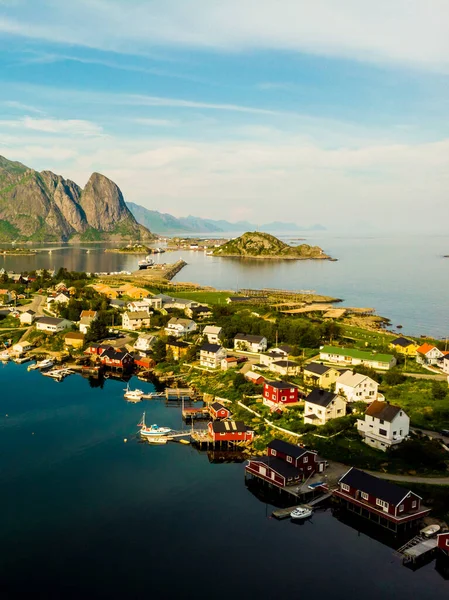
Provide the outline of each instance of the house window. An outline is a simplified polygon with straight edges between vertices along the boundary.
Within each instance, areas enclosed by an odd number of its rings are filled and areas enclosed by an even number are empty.
[[[276,450],[273,450],[272,448],[271,452],[272,456],[276,456],[277,454]]]
[[[284,403],[287,399],[287,396],[282,396],[281,399]]]
[[[342,413],[342,409],[337,409],[337,414],[341,414]]]
[[[369,498],[368,494],[364,492],[361,492],[361,498],[364,500],[368,500]]]
[[[287,462],[292,463],[292,457],[288,456],[287,457]]]
[[[308,461],[308,457],[306,456],[305,458],[304,456],[303,463],[307,463]]]
[[[308,466],[308,469],[309,471],[312,470],[312,466]]]
[[[342,491],[344,491],[349,492],[350,490],[350,486],[346,484],[342,483],[341,486]]]
[[[399,507],[399,511],[401,514],[404,510],[404,505],[401,504]]]
[[[384,509],[388,509],[389,507],[389,503],[381,499],[377,498],[376,499],[376,505],[381,507]]]
[[[382,419],[380,419],[380,424],[384,424],[384,420]]]
[[[416,508],[417,506],[417,501],[415,500],[413,501],[412,502],[412,508]]]
[[[387,436],[387,431],[383,429],[379,429],[379,435]]]

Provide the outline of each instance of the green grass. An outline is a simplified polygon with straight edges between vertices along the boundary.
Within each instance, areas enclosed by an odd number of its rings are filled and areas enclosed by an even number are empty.
[[[378,350],[388,348],[389,343],[399,336],[383,332],[376,332],[349,325],[342,325],[342,336],[350,341],[356,348],[369,350],[370,348]]]
[[[229,292],[199,291],[193,292],[181,292],[177,293],[167,292],[167,295],[174,297],[182,298],[186,299],[190,299],[199,303],[212,304],[222,304],[222,305],[226,304],[226,300],[231,294]]]
[[[432,397],[432,381],[423,379],[419,379],[407,378],[406,382],[402,384],[394,386],[381,386],[381,390],[385,395],[386,399],[392,403],[399,406],[404,409],[410,418],[412,426],[425,429],[436,430],[447,428],[449,421],[449,394],[443,399],[437,400]]]

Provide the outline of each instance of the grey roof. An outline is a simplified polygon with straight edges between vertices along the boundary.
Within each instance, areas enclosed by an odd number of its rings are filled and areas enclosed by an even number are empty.
[[[268,456],[250,460],[252,461],[250,462],[261,463],[267,466],[278,473],[282,476],[287,479],[295,478],[296,479],[302,476],[300,472],[297,468],[282,460],[272,456]]]
[[[320,389],[315,389],[306,397],[305,401],[310,403],[316,405],[323,407],[327,407],[337,396],[335,393],[327,391]]]
[[[229,413],[229,410],[222,404],[218,402],[215,402],[211,404],[211,407],[216,411],[218,411],[224,409],[228,411]]]
[[[212,428],[215,433],[224,433],[241,432],[245,432],[250,429],[241,421],[214,421],[212,424]]]
[[[297,386],[293,384],[282,381],[267,381],[266,384],[277,389],[281,389],[282,390],[284,389],[297,388]]]
[[[268,444],[268,448],[275,450],[276,452],[280,452],[294,458],[298,458],[308,451],[306,448],[295,445],[278,439],[274,439]]]
[[[239,333],[234,338],[234,340],[238,340],[245,341],[252,343],[260,343],[265,339],[266,339],[264,336],[254,335]]]
[[[214,344],[206,343],[201,346],[200,351],[204,351],[210,353],[216,354],[222,347],[222,346],[218,344]]]
[[[272,363],[272,364],[280,367],[299,366],[299,363],[298,363],[294,361],[288,360],[283,359],[285,360],[278,360]]]
[[[304,371],[309,371],[317,375],[322,375],[332,368],[320,363],[318,363],[312,362],[304,367]]]
[[[339,483],[344,483],[357,490],[362,491],[396,506],[401,502],[410,491],[403,487],[390,483],[383,479],[378,478],[365,472],[355,468],[350,468],[352,469],[340,478]]]
[[[393,345],[395,345],[400,346],[405,348],[416,343],[403,337],[399,337],[397,338],[390,343]]]
[[[130,320],[149,319],[150,317],[149,313],[145,311],[137,311],[133,312],[129,312],[127,313]]]
[[[37,318],[37,323],[49,325],[56,325],[60,324],[65,321],[67,320],[62,318],[46,317],[42,317],[38,319]]]

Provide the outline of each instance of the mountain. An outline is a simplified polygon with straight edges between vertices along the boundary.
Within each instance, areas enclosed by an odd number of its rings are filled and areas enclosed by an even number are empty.
[[[231,222],[224,220],[215,220],[192,216],[182,217],[177,218],[169,214],[147,209],[134,203],[128,202],[127,206],[135,217],[137,221],[152,231],[161,234],[196,233],[207,233],[238,232],[251,230],[259,228],[258,226],[247,221]],[[293,223],[277,222],[260,225],[260,229],[276,232],[314,231],[325,230],[322,225],[315,225],[307,227],[301,227]]]
[[[93,173],[84,189],[72,181],[48,171],[37,172],[18,162],[10,161],[0,155],[0,241],[59,241],[78,240],[82,241],[131,239],[135,240],[151,239],[155,237],[148,229],[138,223],[127,207],[122,194],[117,185],[106,177],[98,173]]]
[[[243,235],[224,244],[214,250],[213,254],[218,256],[262,258],[291,259],[329,259],[330,257],[326,255],[320,247],[303,244],[296,246],[291,246],[283,242],[277,238],[267,233],[257,232],[246,232]]]

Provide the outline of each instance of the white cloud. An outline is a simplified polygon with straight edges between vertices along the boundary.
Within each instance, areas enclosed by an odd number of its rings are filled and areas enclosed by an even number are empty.
[[[0,121],[0,127],[16,129],[22,129],[53,134],[70,134],[78,136],[97,136],[102,134],[102,128],[96,124],[89,121],[76,119],[67,119],[37,118],[26,116],[16,120],[4,120]]]
[[[176,121],[166,119],[146,118],[135,118],[131,121],[138,124],[145,125],[151,127],[172,127],[176,125]]]
[[[447,69],[449,65],[449,5],[447,0],[428,0],[424,2],[405,0],[338,0],[225,0],[164,0],[135,0],[130,11],[129,2],[124,0],[81,0],[65,2],[27,0],[26,7],[16,14],[12,7],[7,17],[0,18],[0,31],[7,33],[67,44],[74,44],[111,50],[141,53],[149,52],[156,46],[175,47],[213,48],[232,52],[251,49],[279,49],[378,62],[395,62]]]
[[[45,114],[45,111],[33,106],[16,101],[6,101],[1,104],[9,108],[12,108],[19,111],[29,113],[41,114],[41,115]]]

